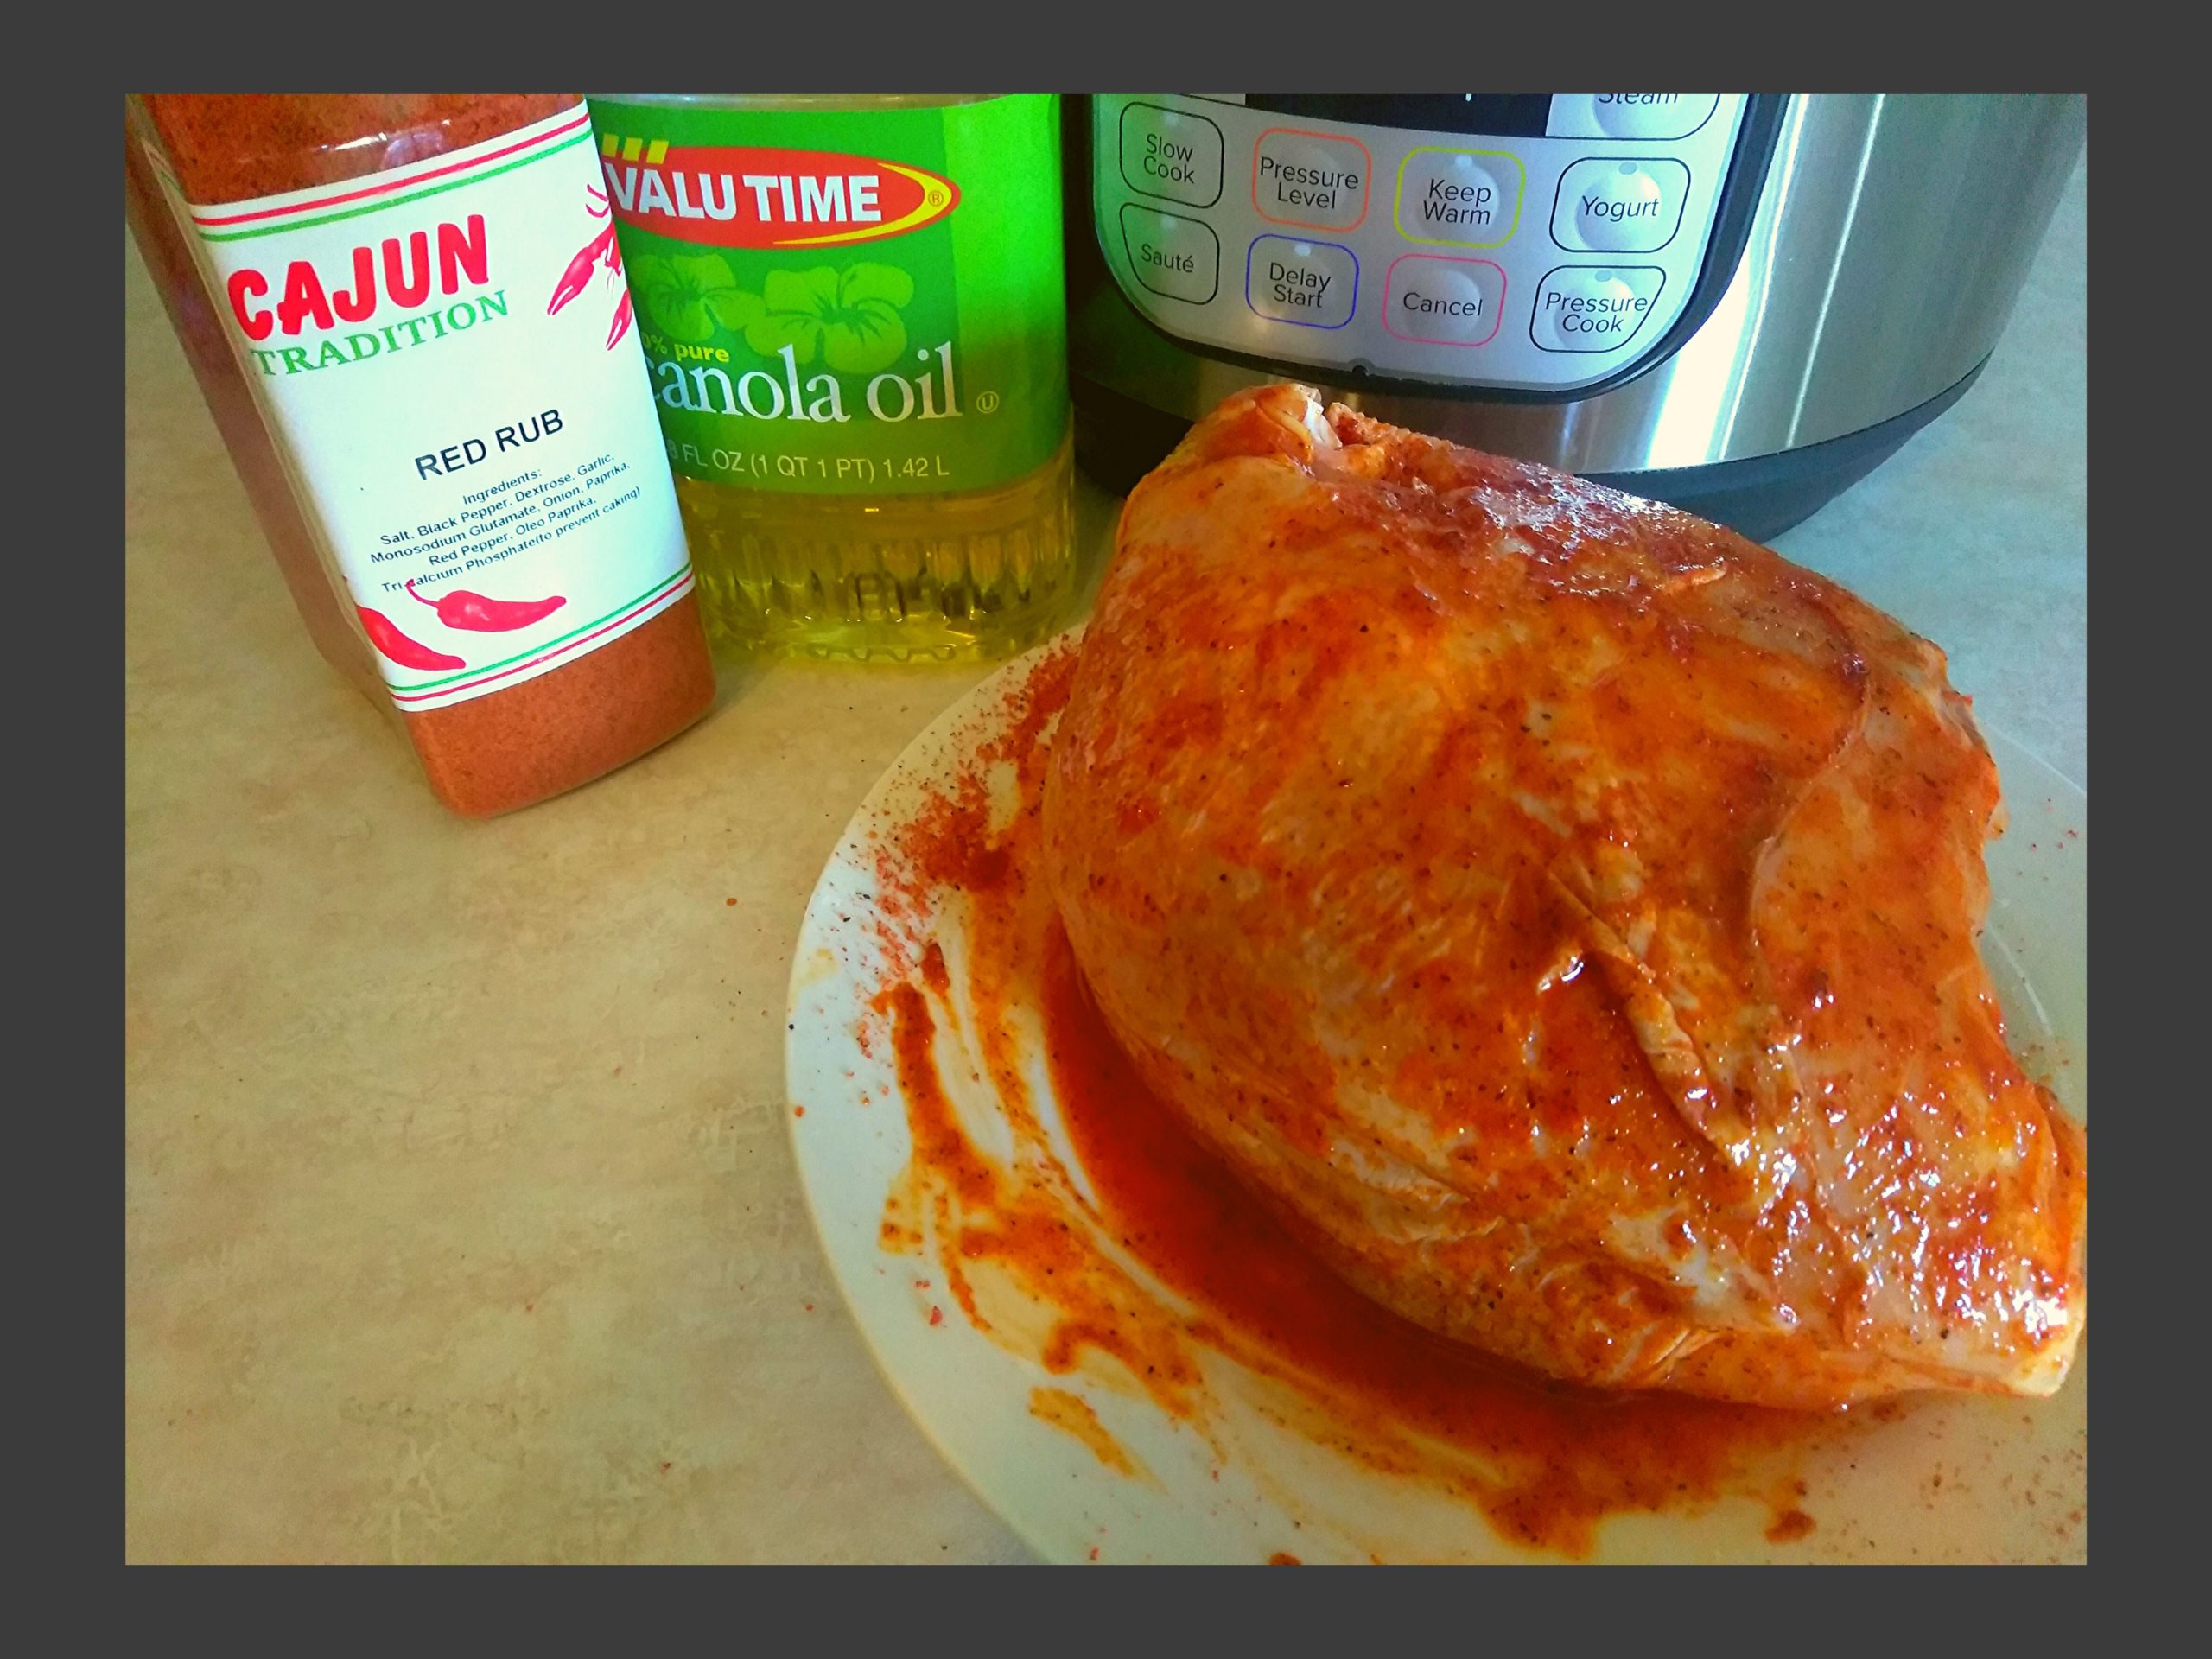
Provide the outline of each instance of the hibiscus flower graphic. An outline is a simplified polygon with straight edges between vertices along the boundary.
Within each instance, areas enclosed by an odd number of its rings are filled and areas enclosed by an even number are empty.
[[[901,312],[914,296],[912,276],[897,267],[874,264],[769,271],[758,295],[744,290],[721,255],[645,257],[632,262],[632,283],[652,319],[672,338],[691,344],[705,343],[719,328],[741,335],[751,350],[766,358],[789,348],[797,365],[822,364],[840,373],[866,374],[881,371],[900,359],[908,340]]]

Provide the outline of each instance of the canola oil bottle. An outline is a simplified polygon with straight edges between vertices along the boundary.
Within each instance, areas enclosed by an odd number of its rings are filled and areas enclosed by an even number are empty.
[[[620,94],[589,98],[612,223],[677,486],[710,638],[725,658],[776,654],[903,661],[979,659],[1013,654],[1058,627],[1075,590],[1057,97]]]

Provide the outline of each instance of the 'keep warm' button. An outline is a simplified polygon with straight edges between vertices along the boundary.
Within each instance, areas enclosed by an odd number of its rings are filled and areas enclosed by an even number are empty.
[[[1655,308],[1666,276],[1660,268],[1616,266],[1601,267],[1562,267],[1548,273],[1536,289],[1531,323],[1532,340],[1538,347],[1548,352],[1599,353],[1614,352],[1630,344]]]
[[[1326,329],[1340,328],[1350,321],[1356,309],[1358,277],[1357,258],[1350,249],[1338,245],[1268,235],[1255,239],[1248,254],[1247,302],[1254,313],[1268,319]]]

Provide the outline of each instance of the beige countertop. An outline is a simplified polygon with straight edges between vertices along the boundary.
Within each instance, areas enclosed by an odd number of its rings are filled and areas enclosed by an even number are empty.
[[[789,1148],[780,1060],[788,957],[814,878],[866,790],[902,747],[982,671],[874,672],[793,665],[724,673],[721,705],[703,725],[605,783],[489,824],[455,821],[421,786],[406,744],[314,654],[143,271],[127,240],[126,1550],[130,1560],[1014,1560],[1028,1553],[941,1462],[869,1361],[812,1234]],[[2086,777],[2082,310],[2086,170],[2076,178],[2013,326],[1980,386],[1892,462],[1778,545],[1847,581],[1946,646],[1982,715]],[[1097,546],[1112,504],[1086,490],[1083,534]]]

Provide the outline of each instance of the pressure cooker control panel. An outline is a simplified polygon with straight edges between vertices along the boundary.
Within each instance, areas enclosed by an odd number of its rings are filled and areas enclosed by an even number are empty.
[[[1697,286],[1745,111],[1739,94],[1590,93],[1362,99],[1284,94],[1103,94],[1093,99],[1093,197],[1101,250],[1122,293],[1152,323],[1179,340],[1259,359],[1408,378],[1540,391],[1567,391],[1617,378],[1658,347]],[[1383,105],[1421,129],[1336,118]]]

